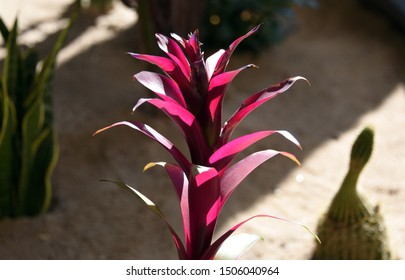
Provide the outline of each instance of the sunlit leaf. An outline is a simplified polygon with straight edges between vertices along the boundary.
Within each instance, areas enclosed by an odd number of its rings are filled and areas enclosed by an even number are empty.
[[[165,76],[156,73],[145,71],[143,71],[133,76],[135,79],[149,89],[154,92],[160,97],[164,100],[170,101],[164,97],[169,97],[170,99],[175,101],[182,106],[186,108],[187,106],[181,91],[177,84],[171,79]]]
[[[260,165],[269,159],[279,154],[284,156],[292,160],[298,164],[300,164],[296,157],[290,153],[269,149],[254,153],[244,158],[227,169],[224,174],[221,178],[221,193],[224,204],[228,198],[231,194],[242,181],[254,170]]]
[[[172,39],[164,35],[160,34],[156,34],[156,36],[159,48],[163,50],[166,54],[168,54],[171,59],[179,66],[183,73],[185,77],[189,77],[191,76],[191,72],[189,63],[186,56],[185,57],[184,53],[177,43]]]
[[[195,89],[191,86],[190,81],[190,77],[186,77],[180,67],[172,60],[168,58],[159,56],[150,55],[133,53],[129,53],[132,57],[141,60],[148,62],[157,66],[162,69],[165,73],[175,81],[181,89],[185,100],[189,108],[194,108],[201,105],[201,96],[199,96]]]
[[[226,143],[239,123],[250,113],[255,109],[261,105],[287,90],[298,80],[303,80],[308,81],[304,78],[299,76],[293,78],[287,79],[278,84],[265,89],[251,96],[245,100],[237,110],[225,124],[222,130],[221,134],[222,142]]]
[[[285,131],[268,130],[266,131],[260,131],[239,137],[227,143],[214,152],[209,159],[209,163],[216,167],[219,170],[227,166],[239,153],[258,141],[275,133],[277,133],[283,136],[292,142],[299,147],[301,147],[299,143],[289,132]]]
[[[257,218],[269,218],[284,221],[290,222],[300,226],[307,230],[316,240],[320,243],[319,239],[309,228],[302,224],[294,221],[274,216],[263,214],[259,215],[255,215],[237,224],[222,235],[206,250],[201,259],[213,259],[218,251],[220,247],[225,241],[230,236],[240,227],[250,220]]]
[[[255,33],[259,29],[260,25],[259,25],[250,30],[249,32],[235,40],[222,55],[218,60],[214,73],[214,75],[221,73],[225,70],[229,62],[231,56],[238,45],[245,39]]]
[[[242,233],[237,235],[232,235],[224,241],[213,259],[218,260],[235,260],[239,258],[254,245],[257,241],[263,239],[258,235]]]

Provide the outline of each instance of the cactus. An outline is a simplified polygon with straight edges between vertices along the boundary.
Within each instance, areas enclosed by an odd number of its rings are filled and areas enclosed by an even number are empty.
[[[373,148],[374,132],[372,128],[366,126],[360,134],[353,145],[350,158],[349,169],[338,192],[333,199],[326,214],[322,218],[318,224],[317,233],[323,244],[317,244],[311,259],[340,259],[351,260],[358,259],[367,260],[374,259],[391,259],[391,254],[387,240],[386,230],[384,224],[383,218],[379,212],[379,206],[373,207],[370,203],[357,189],[358,180],[361,172],[371,156]]]
[[[0,218],[7,217],[31,216],[46,212],[50,204],[52,191],[51,186],[51,175],[55,167],[58,156],[58,145],[56,132],[53,126],[52,99],[50,88],[57,56],[65,41],[74,17],[72,16],[68,25],[60,34],[51,52],[43,62],[42,67],[37,67],[39,60],[36,51],[31,48],[24,52],[17,43],[17,35],[18,23],[16,19],[10,31],[0,17],[0,31],[6,44],[7,52],[1,75],[0,88],[0,114],[1,118],[0,127]]]

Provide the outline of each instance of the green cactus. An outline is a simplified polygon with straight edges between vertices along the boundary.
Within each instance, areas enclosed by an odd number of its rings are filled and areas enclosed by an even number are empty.
[[[379,211],[378,206],[374,207],[367,200],[357,189],[358,180],[361,172],[371,156],[373,148],[374,132],[372,128],[366,127],[360,134],[353,145],[350,160],[349,169],[339,190],[333,199],[326,214],[322,218],[318,224],[317,233],[323,244],[317,244],[313,254],[312,259],[344,259],[348,260],[361,259],[365,260],[376,259],[391,259],[391,253],[388,245],[386,231],[383,219]]]
[[[56,132],[53,125],[51,86],[57,55],[66,40],[68,32],[72,24],[74,16],[73,15],[68,25],[60,34],[51,52],[43,62],[42,67],[37,71],[39,59],[34,49],[30,49],[24,52],[17,43],[17,32],[18,26],[17,19],[9,31],[0,17],[0,31],[6,44],[7,52],[2,71],[0,85],[0,183],[0,218],[7,217],[30,216],[46,212],[50,204],[52,191],[51,186],[51,175],[58,159],[58,145]]]

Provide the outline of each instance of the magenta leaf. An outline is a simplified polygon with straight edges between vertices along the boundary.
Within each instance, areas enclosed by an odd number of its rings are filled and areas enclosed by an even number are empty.
[[[275,133],[277,133],[283,136],[299,147],[301,147],[299,143],[289,132],[281,130],[280,131],[274,130],[268,130],[264,131],[260,131],[239,137],[227,143],[214,152],[209,159],[209,163],[217,168],[218,172],[219,171],[226,167],[237,155],[239,153],[258,141]]]
[[[175,244],[178,254],[179,259],[188,259],[188,256],[183,244],[181,240],[176,232],[172,227],[167,220],[165,216],[157,206],[148,198],[134,188],[122,182],[117,181],[101,180],[102,181],[113,183],[120,187],[130,191],[132,195],[138,199],[141,202],[151,211],[155,214],[165,223],[171,234]]]
[[[221,56],[218,60],[214,73],[214,75],[224,72],[229,62],[231,56],[236,48],[242,41],[256,32],[260,28],[260,24],[249,31],[249,32],[235,40]]]
[[[242,71],[248,68],[251,68],[256,67],[257,69],[257,66],[253,64],[249,64],[245,66],[238,69],[222,73],[215,76],[210,80],[209,89],[208,89],[210,92],[219,87],[221,88],[228,87],[229,85],[236,76]],[[219,90],[222,92],[225,90]]]
[[[176,42],[172,39],[164,35],[160,34],[156,34],[156,36],[159,48],[169,55],[169,56],[173,61],[177,63],[177,64],[183,72],[184,76],[190,78],[191,74],[191,71],[189,63],[187,57],[185,56],[183,51]]]
[[[214,121],[216,116],[221,112],[222,107],[221,107],[223,99],[228,88],[230,84],[237,75],[243,70],[249,68],[258,67],[252,64],[250,64],[236,70],[225,72],[218,75],[214,77],[210,80],[208,91],[209,91],[208,100],[210,115],[211,119]]]
[[[220,185],[219,183],[220,179],[217,171],[213,168],[195,165],[192,169],[192,173],[189,179],[190,184],[188,189],[190,224],[190,235],[192,247],[192,258],[199,258],[204,250],[210,246],[215,228],[221,205]]]
[[[221,178],[221,194],[223,203],[224,205],[231,194],[242,181],[254,170],[260,165],[269,159],[279,154],[284,156],[292,160],[300,165],[299,161],[297,160],[295,156],[286,152],[269,149],[254,153],[246,157],[233,165],[226,170]]]
[[[185,138],[189,148],[193,163],[199,162],[203,163],[208,158],[209,150],[202,131],[200,126],[193,114],[183,107],[176,103],[170,102],[163,100],[153,98],[151,99],[145,99],[143,98],[138,101],[133,110],[135,110],[141,105],[146,102],[150,103],[161,110],[174,121],[179,128]]]
[[[198,30],[196,30],[196,31],[190,34],[188,40],[181,38],[179,40],[179,36],[173,38],[183,42],[182,44],[189,59],[191,63],[195,61],[199,58],[201,58],[202,54],[200,47],[199,36]]]
[[[180,201],[180,208],[182,217],[183,229],[185,240],[186,250],[190,256],[193,251],[192,247],[191,224],[191,220],[189,201],[189,190],[190,186],[188,178],[184,172],[179,166],[162,162],[158,162],[156,163],[151,163],[145,166],[144,171],[156,165],[163,166],[166,170],[170,177],[177,194]]]
[[[221,130],[222,122],[222,106],[225,95],[228,88],[233,79],[243,70],[249,68],[256,67],[255,65],[249,64],[239,69],[232,71],[222,73],[212,78],[209,84],[208,90],[207,101],[207,105],[204,111],[204,119],[206,123],[201,124],[205,126],[208,132],[208,135],[214,135],[217,137],[211,137],[209,144],[214,145],[217,141]],[[210,111],[205,111],[208,109]]]
[[[155,130],[149,126],[145,124],[137,122],[121,121],[123,122],[118,122],[106,127],[101,129],[97,131],[92,135],[98,134],[106,130],[116,126],[124,125],[134,129],[140,132],[154,140],[164,147],[172,156],[185,172],[190,172],[191,164],[181,151],[176,148],[169,140]]]
[[[168,58],[157,56],[141,54],[133,53],[128,53],[133,57],[137,59],[145,61],[155,65],[162,69],[165,73],[175,81],[181,89],[185,100],[189,108],[196,110],[201,104],[201,96],[199,96],[196,90],[191,87],[190,81],[190,77],[185,76],[179,65],[172,60]]]
[[[134,58],[148,62],[157,66],[170,75],[176,73],[176,71],[180,70],[175,62],[168,58],[163,57],[159,56],[150,55],[133,53],[129,52],[128,54],[129,54]]]
[[[153,72],[143,71],[133,76],[134,78],[147,88],[155,93],[164,100],[168,101],[173,100],[183,107],[188,107],[184,99],[181,91],[177,84],[171,79],[165,76]]]
[[[258,107],[267,101],[271,100],[273,98],[289,89],[297,80],[303,80],[307,81],[305,78],[298,76],[296,77],[287,79],[276,85],[271,86],[251,96],[245,100],[237,110],[225,124],[223,128],[221,133],[222,143],[226,143],[239,123],[251,112]]]
[[[206,69],[208,80],[212,80],[211,79],[214,73],[216,65],[221,57],[225,52],[225,50],[221,49],[207,58],[206,61]]]

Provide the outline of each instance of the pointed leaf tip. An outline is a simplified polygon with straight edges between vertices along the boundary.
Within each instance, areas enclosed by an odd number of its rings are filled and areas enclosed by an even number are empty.
[[[286,157],[290,159],[295,162],[298,166],[301,166],[301,163],[300,162],[294,155],[287,152],[281,152],[279,153]]]
[[[307,79],[304,77],[300,76],[296,76],[296,77],[290,79],[294,81],[292,82],[294,82],[298,80],[303,80],[307,82],[310,87],[311,85],[311,84],[308,79]]]
[[[110,128],[112,126],[109,126],[102,128],[93,133],[92,137],[93,136],[94,136]]]
[[[151,162],[147,164],[146,164],[143,170],[144,172],[157,165],[164,167],[167,163],[165,162]]]

